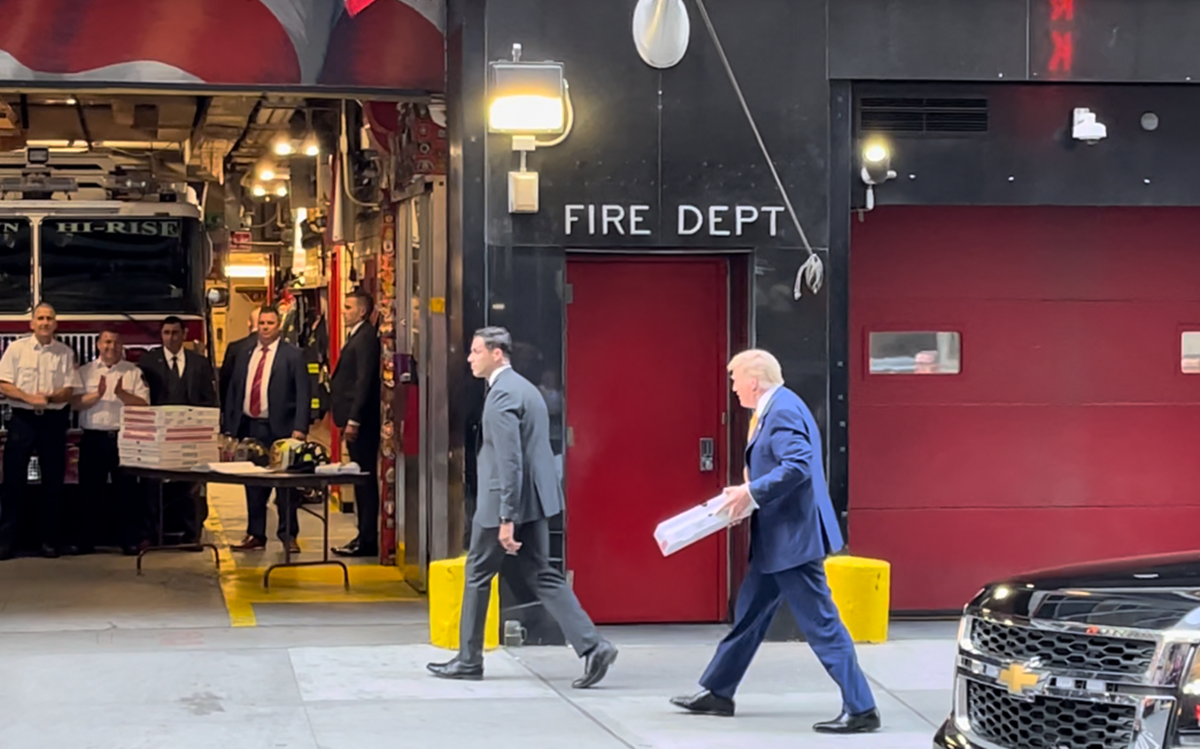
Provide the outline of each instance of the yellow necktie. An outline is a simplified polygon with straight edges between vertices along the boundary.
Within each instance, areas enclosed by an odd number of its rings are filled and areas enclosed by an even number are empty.
[[[747,436],[748,441],[752,440],[754,435],[757,423],[758,415],[756,410],[752,415],[750,422],[749,421],[748,438]]]

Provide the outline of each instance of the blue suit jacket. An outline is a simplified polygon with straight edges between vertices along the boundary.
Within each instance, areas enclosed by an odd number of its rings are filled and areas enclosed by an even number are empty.
[[[824,472],[820,434],[810,410],[796,394],[785,387],[780,387],[771,397],[759,419],[746,451],[746,461],[750,480],[749,489],[760,509],[751,517],[751,544],[750,563],[764,573],[776,573],[825,558],[828,554],[840,551],[844,543],[832,505]]]

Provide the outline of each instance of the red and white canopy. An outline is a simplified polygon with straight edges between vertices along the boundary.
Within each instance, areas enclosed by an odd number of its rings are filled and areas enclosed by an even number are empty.
[[[206,86],[322,86],[335,89],[364,88],[440,91],[444,88],[445,0],[90,0],[0,0],[0,82],[68,82]]]

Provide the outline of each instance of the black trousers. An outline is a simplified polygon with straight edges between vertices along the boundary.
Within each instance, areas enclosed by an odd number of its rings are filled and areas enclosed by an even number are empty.
[[[361,470],[370,474],[374,480],[368,484],[364,483],[355,484],[355,510],[358,526],[358,539],[361,549],[378,549],[379,533],[378,529],[379,503],[379,488],[377,471],[380,442],[379,426],[364,426],[360,428],[358,437],[353,441],[347,442],[349,455],[352,461],[358,464]]]
[[[246,534],[261,541],[266,541],[267,508],[272,489],[261,487],[246,487],[248,522]],[[279,539],[285,541],[296,538],[299,532],[298,501],[291,490],[282,489],[276,491],[276,503],[279,519],[277,534]],[[268,420],[245,417],[240,424],[238,439],[253,439],[259,441],[269,450],[276,440],[290,438],[290,434],[278,435],[273,432]]]
[[[43,491],[40,516],[40,538],[43,545],[57,548],[63,546],[61,513],[63,486],[65,480],[67,432],[70,423],[68,409],[46,410],[39,413],[29,409],[14,407],[8,427],[8,437],[4,448],[3,469],[3,499],[0,508],[0,551],[13,550],[19,525],[27,506],[28,465],[33,454],[38,456],[41,484]]]
[[[82,545],[86,548],[102,545],[106,517],[115,517],[114,540],[122,547],[134,547],[148,538],[149,503],[146,490],[135,479],[119,469],[118,431],[84,430],[80,439],[78,471],[81,492],[80,527]]]
[[[600,637],[591,619],[584,610],[562,574],[550,564],[549,520],[540,519],[514,527],[514,538],[522,544],[516,556],[520,576],[559,625],[566,639],[580,658],[588,653],[600,642]],[[470,665],[482,665],[486,623],[492,580],[501,570],[508,552],[500,545],[497,527],[485,528],[475,523],[465,569],[464,592],[460,623],[460,661]]]

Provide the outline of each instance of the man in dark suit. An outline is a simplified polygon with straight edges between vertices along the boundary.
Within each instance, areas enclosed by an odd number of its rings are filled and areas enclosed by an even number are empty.
[[[331,380],[330,391],[334,424],[342,431],[352,460],[364,471],[376,477],[380,442],[381,347],[378,335],[370,320],[374,307],[374,299],[366,292],[359,288],[347,296],[343,308],[344,321],[348,333]],[[358,524],[358,537],[344,547],[333,549],[337,555],[352,557],[377,557],[379,553],[378,537],[379,490],[377,479],[369,484],[355,485],[355,508]]]
[[[252,350],[241,351],[236,360],[223,406],[223,430],[236,438],[258,440],[269,450],[277,440],[291,438],[304,441],[310,424],[310,390],[306,364],[300,349],[280,340],[280,316],[274,308],[263,306],[258,315],[258,335]],[[266,547],[267,507],[271,490],[258,487],[246,487],[248,524],[245,538],[231,549],[238,551],[262,550]],[[300,551],[296,537],[299,531],[298,508],[291,491],[278,491],[275,502],[279,513],[278,536],[292,554]]]
[[[447,663],[427,665],[428,670],[442,679],[482,680],[484,634],[492,581],[501,569],[506,554],[516,555],[522,578],[559,625],[578,657],[585,658],[584,674],[572,684],[576,688],[588,688],[602,680],[617,657],[617,648],[600,636],[561,573],[550,564],[549,519],[563,512],[563,497],[549,440],[550,428],[546,403],[535,386],[511,368],[512,338],[506,329],[491,327],[475,332],[468,359],[475,377],[487,380],[489,386],[482,417],[482,444],[477,461],[479,495],[473,523],[472,538],[466,564],[458,656]]]
[[[735,519],[757,503],[751,522],[750,563],[737,597],[734,626],[722,642],[699,683],[705,690],[694,696],[673,698],[672,704],[695,713],[728,716],[735,714],[733,696],[764,637],[782,600],[787,602],[803,635],[843,695],[843,711],[836,719],[816,724],[814,730],[824,733],[858,733],[879,730],[881,721],[872,692],[857,661],[855,648],[832,599],[823,567],[826,556],[843,548],[843,541],[823,472],[820,436],[813,416],[801,399],[784,385],[780,364],[768,351],[750,350],[735,356],[729,365],[733,389],[743,407],[754,410],[749,430],[744,484],[726,489],[722,511]]]
[[[183,405],[214,408],[219,405],[213,368],[207,357],[184,348],[185,328],[182,320],[174,315],[164,319],[160,331],[162,346],[147,352],[140,358],[138,364],[149,389],[151,405]],[[164,485],[164,528],[167,532],[183,534],[185,543],[198,543],[208,514],[207,500],[203,495],[205,487],[199,484],[173,482]]]

